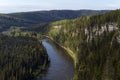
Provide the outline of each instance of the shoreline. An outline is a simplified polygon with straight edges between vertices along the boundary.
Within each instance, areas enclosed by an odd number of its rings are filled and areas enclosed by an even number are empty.
[[[76,56],[73,51],[68,48],[65,47],[60,45],[60,44],[56,42],[51,38],[48,36],[43,35],[44,37],[49,39],[58,46],[65,50],[68,55],[72,58],[74,65],[75,69],[76,67],[77,61]]]

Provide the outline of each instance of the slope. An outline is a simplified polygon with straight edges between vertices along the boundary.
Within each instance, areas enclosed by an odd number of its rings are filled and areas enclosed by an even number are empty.
[[[17,17],[12,17],[7,15],[1,14],[0,15],[0,31],[8,29],[13,26],[24,27],[25,26],[29,26],[36,23],[33,22],[28,20],[16,18]]]
[[[71,51],[72,51],[75,56],[76,64],[76,75],[74,79],[77,80],[120,80],[120,57],[120,29],[119,31],[120,25],[120,10],[115,10],[117,11],[112,11],[105,14],[92,16],[82,17],[70,20],[64,20],[55,22],[50,24],[51,26],[51,28],[47,35],[52,39],[62,46],[64,46],[68,52]]]
[[[108,12],[108,10],[100,10],[102,11],[98,10],[52,10],[50,11],[43,11],[29,12],[15,13],[9,14],[7,15],[11,16],[23,19],[34,21],[39,23],[50,22],[57,21],[58,20],[69,19],[76,18],[82,16],[93,15],[98,14],[102,14],[106,12]]]

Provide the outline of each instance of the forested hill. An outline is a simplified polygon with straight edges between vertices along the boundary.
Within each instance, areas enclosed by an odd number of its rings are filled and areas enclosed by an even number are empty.
[[[82,16],[92,15],[101,14],[108,12],[108,10],[103,10],[99,11],[95,10],[75,10],[77,11],[69,10],[54,10],[50,11],[45,11],[29,12],[18,13],[4,14],[0,14],[0,31],[2,31],[8,29],[12,27],[26,27],[33,26],[34,24],[34,27],[39,25],[35,25],[36,24],[40,24],[40,26],[42,22],[43,23],[51,22],[59,20],[68,19],[76,18]]]
[[[15,26],[22,27],[29,26],[33,24],[34,24],[36,23],[28,20],[22,19],[21,19],[14,17],[2,14],[0,14],[0,31],[8,29],[11,27]]]
[[[77,11],[59,11],[53,10],[55,11],[47,11],[22,13],[6,14],[9,16],[16,17],[19,19],[29,20],[32,21],[37,21],[34,23],[47,22],[55,21],[57,22],[54,22],[45,24],[41,24],[36,28],[28,28],[25,30],[32,30],[44,33],[43,32],[47,30],[46,35],[55,41],[66,49],[73,57],[75,61],[76,59],[76,68],[74,80],[120,80],[120,10],[113,11],[103,14],[101,14],[105,11],[90,11],[92,10],[86,11],[87,10],[78,11],[78,13],[74,13]],[[0,50],[2,54],[0,54],[1,60],[1,66],[0,73],[2,77],[0,78],[4,78],[4,76],[8,76],[8,79],[10,76],[11,80],[13,80],[17,77],[22,76],[21,78],[25,78],[21,80],[26,80],[26,76],[23,75],[25,74],[30,75],[34,75],[31,73],[31,69],[34,69],[34,63],[38,63],[39,57],[43,57],[41,53],[37,55],[33,53],[37,53],[39,46],[43,51],[44,53],[45,49],[43,47],[39,45],[37,41],[31,41],[31,37],[29,42],[29,38],[25,37],[1,37],[0,42],[1,46],[1,50]],[[36,61],[36,62],[31,61],[31,55],[33,55],[33,59],[37,60]],[[15,59],[16,61],[16,55],[18,56],[18,62],[14,62]],[[17,52],[21,52],[21,50],[23,54],[16,54]],[[20,31],[19,33],[14,34],[17,36],[17,35],[21,35]],[[10,50],[11,50],[13,54],[11,55],[9,54]],[[13,66],[16,68],[12,70],[11,69]],[[79,17],[75,19],[70,19],[75,17]],[[69,19],[67,20],[62,20],[60,19]],[[11,59],[11,63],[6,63],[10,61]],[[9,68],[6,66],[10,64]],[[101,15],[93,15],[95,14],[99,14]],[[28,65],[32,63],[32,66]],[[19,71],[17,72],[14,73],[14,71]],[[9,71],[10,72],[12,72],[11,76]],[[3,23],[1,23],[5,25],[7,24]],[[56,20],[60,20],[62,21],[57,21]],[[7,21],[11,21],[13,20],[9,20]],[[26,54],[24,57],[24,53]],[[9,72],[6,74],[4,73]],[[85,16],[88,15],[90,16]],[[23,45],[25,44],[26,46]],[[33,54],[31,51],[32,50]]]
[[[68,52],[72,52],[73,58],[76,58],[73,60],[76,60],[76,69],[75,80],[120,80],[120,10],[115,10],[117,11],[112,11],[105,14],[99,15],[82,17],[70,20],[64,20],[55,22],[50,24],[51,26],[51,28],[49,32],[48,31],[48,36],[62,46],[64,46]]]
[[[51,22],[59,20],[68,19],[76,18],[82,16],[94,15],[98,14],[102,14],[107,12],[110,10],[53,10],[49,11],[42,11],[30,12],[16,13],[9,14],[7,15],[15,17],[28,20],[35,21],[39,23],[47,22]]]
[[[30,37],[25,36],[21,36],[13,37],[7,36],[0,34],[0,80],[33,80],[37,78],[39,76],[37,75],[42,75],[44,70],[48,69],[46,68],[49,64],[47,52],[46,51],[42,44],[43,43],[40,43],[37,39]]]

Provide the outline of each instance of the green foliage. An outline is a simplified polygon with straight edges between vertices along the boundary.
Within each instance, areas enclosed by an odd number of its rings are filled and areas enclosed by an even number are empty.
[[[42,34],[44,34],[48,32],[49,28],[50,28],[49,23],[39,23],[41,24],[37,24],[29,27],[21,28],[22,31],[27,31],[38,32]]]
[[[117,24],[118,29],[119,27],[120,21],[120,10],[115,10],[117,11],[112,11],[105,14],[92,16],[82,17],[76,19],[70,20],[65,20],[52,23],[50,30],[47,35],[49,36],[58,43],[63,46],[67,48],[69,48],[76,54],[78,63],[77,63],[75,75],[75,80],[119,80],[120,78],[120,63],[119,65],[120,59],[120,43],[119,43],[117,38],[118,38],[120,34],[119,29],[117,30],[109,31],[107,28],[109,27],[109,24],[113,24],[113,28],[114,27],[116,27],[114,24]],[[97,33],[98,31],[102,31],[101,30],[104,25],[106,28],[106,30],[101,33],[102,34]],[[60,28],[55,28],[55,26],[63,26]],[[96,29],[97,29],[95,32],[93,31]]]
[[[61,20],[66,19],[71,19],[76,18],[81,16],[85,16],[98,14],[102,14],[109,11],[105,10],[107,11],[103,10],[104,11],[91,10],[75,10],[77,11],[69,10],[52,10],[50,11],[43,11],[31,12],[17,13],[7,14],[10,16],[16,17],[19,18],[28,20],[39,23],[50,22]]]
[[[0,35],[0,80],[32,80],[36,78],[38,74],[37,75],[36,70],[39,66],[40,67],[39,70],[39,74],[43,74],[41,73],[46,69],[46,65],[47,66],[49,61],[48,60],[48,56],[45,49],[42,45],[42,43],[40,43],[37,39],[25,36],[26,37],[19,37],[21,36],[15,37],[11,37]]]
[[[44,23],[56,21],[65,19],[69,19],[76,18],[80,16],[93,15],[98,14],[102,14],[106,12],[109,12],[107,11],[102,11],[86,10],[80,10],[76,11],[68,10],[53,10],[51,11],[46,11],[30,12],[19,13],[5,14],[0,14],[0,32],[6,30],[7,30],[13,26],[24,27],[28,27],[27,30],[31,31],[35,31],[39,32],[38,31],[42,33],[45,31],[45,33],[48,29],[49,25],[45,24],[42,23]],[[25,29],[26,31],[26,28]]]
[[[0,31],[6,30],[13,26],[17,26],[21,27],[30,26],[32,24],[36,24],[33,22],[28,20],[16,18],[17,17],[13,17],[6,15],[0,15]]]
[[[16,37],[19,36],[30,37],[37,38],[39,40],[43,39],[42,38],[42,37],[41,33],[34,32],[30,31],[23,31],[18,27],[16,27],[16,28],[8,30],[9,31],[5,31],[5,35],[10,36],[14,37],[12,36]]]

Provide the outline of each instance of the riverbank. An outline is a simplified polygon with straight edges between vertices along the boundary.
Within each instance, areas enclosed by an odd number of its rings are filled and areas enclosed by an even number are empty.
[[[77,60],[75,53],[71,50],[70,49],[63,46],[62,46],[58,43],[48,36],[43,35],[44,37],[49,39],[58,46],[65,50],[67,54],[71,57],[74,63],[74,68],[76,68]]]
[[[49,63],[48,56],[46,50],[42,44],[36,39],[31,37],[23,36],[16,36],[18,37],[12,36],[12,37],[1,34],[0,35],[0,41],[1,39],[0,44],[1,45],[0,52],[1,50],[0,54],[1,58],[0,56],[0,64],[3,64],[1,65],[0,66],[0,74],[3,74],[1,75],[0,76],[0,80],[5,80],[3,79],[10,80],[33,80],[37,78],[37,74],[38,74],[42,75],[44,70],[45,72],[47,69],[47,67]],[[8,65],[9,63],[9,67]],[[17,76],[16,74],[17,72]],[[40,75],[39,77],[41,77]]]
[[[42,43],[43,45],[46,49],[48,55],[50,59],[50,65],[48,71],[46,72],[46,76],[42,76],[44,77],[37,79],[40,80],[71,80],[74,76],[74,70],[75,72],[74,68],[73,61],[71,57],[67,54],[66,55],[66,51],[62,49],[62,48],[57,45],[52,41],[50,39],[44,38],[46,39],[43,39]]]

